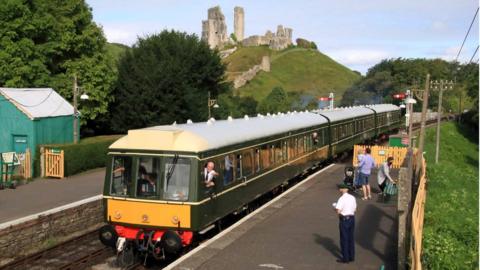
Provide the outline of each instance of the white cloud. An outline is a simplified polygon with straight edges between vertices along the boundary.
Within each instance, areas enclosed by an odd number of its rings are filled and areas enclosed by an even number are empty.
[[[375,64],[386,58],[387,58],[391,55],[387,52],[382,50],[358,49],[344,49],[342,50],[338,50],[329,52],[329,55],[341,63],[348,66],[353,65],[370,65]]]
[[[136,30],[130,29],[121,28],[113,27],[104,27],[103,29],[108,42],[115,43],[119,43],[131,46],[136,41],[137,37],[137,35]]]
[[[452,61],[455,60],[456,57],[460,48],[460,46],[453,46],[445,49],[444,51],[439,57],[443,59],[448,61]]]

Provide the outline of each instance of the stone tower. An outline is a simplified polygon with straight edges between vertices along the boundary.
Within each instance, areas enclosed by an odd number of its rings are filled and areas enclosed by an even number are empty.
[[[244,38],[244,9],[241,7],[235,7],[234,10],[234,34],[236,37],[238,42],[241,42]]]
[[[218,47],[220,48],[228,42],[227,28],[224,15],[223,15],[219,6],[208,9],[208,19],[202,22],[202,40],[206,41],[212,49]]]

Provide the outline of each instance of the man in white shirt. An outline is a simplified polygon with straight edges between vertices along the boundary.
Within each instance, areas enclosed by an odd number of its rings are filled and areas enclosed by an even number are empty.
[[[333,205],[339,217],[340,242],[342,257],[343,258],[336,261],[342,263],[346,263],[353,262],[355,255],[354,256],[355,250],[354,246],[355,244],[354,235],[355,221],[354,216],[357,206],[356,202],[355,197],[348,193],[348,186],[344,184],[339,184],[338,188],[343,195],[338,199],[337,203],[334,203]]]

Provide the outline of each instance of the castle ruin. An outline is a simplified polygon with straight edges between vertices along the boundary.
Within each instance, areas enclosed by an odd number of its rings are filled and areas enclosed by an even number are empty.
[[[212,8],[208,9],[208,19],[202,22],[202,40],[206,41],[212,49],[215,48],[221,48],[230,41],[227,34],[227,27],[225,22],[225,18],[221,11],[220,7],[217,6]]]
[[[236,38],[236,41],[231,40],[228,36],[227,31],[227,27],[225,22],[225,18],[221,11],[220,7],[216,6],[208,10],[208,19],[202,22],[202,40],[206,41],[212,49],[217,48],[221,49],[228,44],[240,43],[244,46],[254,46],[267,45],[274,50],[281,50],[286,48],[292,44],[292,36],[293,30],[290,28],[285,28],[281,25],[278,24],[276,34],[268,30],[263,36],[258,35],[254,35],[244,39],[244,9],[241,7],[234,7],[234,34]]]
[[[241,42],[244,38],[244,9],[241,7],[235,7],[234,10],[234,34],[237,40],[237,42]]]

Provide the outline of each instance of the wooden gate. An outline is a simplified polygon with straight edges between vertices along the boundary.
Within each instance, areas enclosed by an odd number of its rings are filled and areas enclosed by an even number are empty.
[[[357,156],[358,156],[357,152],[362,149],[364,154],[366,148],[371,148],[371,154],[375,161],[377,167],[386,161],[389,156],[394,158],[392,166],[394,168],[400,168],[403,163],[407,153],[408,149],[405,147],[395,147],[381,146],[373,145],[375,146],[358,145],[354,145],[353,166],[358,164]]]
[[[55,149],[50,149],[46,148],[44,154],[45,172],[45,176],[48,177],[64,178],[64,152],[63,150]]]
[[[31,157],[30,150],[27,148],[25,153],[20,153],[18,154],[19,158],[20,166],[19,165],[18,175],[25,179],[29,179],[32,177],[31,168]]]

